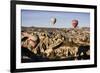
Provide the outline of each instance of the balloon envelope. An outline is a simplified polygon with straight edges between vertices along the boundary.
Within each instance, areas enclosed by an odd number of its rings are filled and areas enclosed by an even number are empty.
[[[56,22],[56,18],[51,18],[50,24],[51,23],[53,26]]]
[[[72,25],[75,29],[76,28],[78,24],[78,20],[72,20]]]

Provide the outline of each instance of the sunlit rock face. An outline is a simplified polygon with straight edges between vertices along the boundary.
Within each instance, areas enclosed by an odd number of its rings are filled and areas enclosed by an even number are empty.
[[[43,28],[27,27],[22,27],[22,31],[21,36],[22,34],[22,39],[25,39],[21,41],[22,45],[22,47],[24,47],[31,51],[33,54],[34,56],[34,54],[38,56],[41,56],[42,59],[47,58],[49,60],[60,60],[64,59],[65,60],[69,60],[74,59],[72,60],[85,59],[89,59],[90,57],[90,29],[88,27],[78,28],[59,28],[61,29],[57,28]],[[25,38],[26,36],[26,39]]]

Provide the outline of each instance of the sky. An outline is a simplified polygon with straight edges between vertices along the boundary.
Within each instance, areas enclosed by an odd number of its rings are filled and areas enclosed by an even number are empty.
[[[58,12],[54,11],[46,11],[32,10],[21,10],[21,24],[22,26],[31,27],[31,26],[38,27],[42,27],[57,28],[71,28],[72,27],[71,22],[73,19],[77,19],[79,22],[78,27],[89,27],[90,23],[90,13],[76,12],[66,12],[56,11]],[[50,24],[51,20],[51,18],[56,18],[57,21],[56,22],[54,25]]]

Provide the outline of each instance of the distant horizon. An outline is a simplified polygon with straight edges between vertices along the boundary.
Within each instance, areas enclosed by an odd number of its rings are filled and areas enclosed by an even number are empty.
[[[53,28],[72,28],[71,22],[73,19],[77,19],[79,22],[78,27],[90,27],[90,13],[80,12],[63,12],[57,11],[59,12],[55,11],[45,11],[31,10],[21,10],[21,26],[30,27],[43,27],[48,28],[46,27]],[[50,24],[50,22],[52,17],[56,18],[57,21],[56,22],[54,25]]]
[[[35,27],[35,26],[21,26],[21,27],[29,27],[29,28],[34,27],[34,28],[55,28],[55,27],[42,27],[40,26],[40,27]],[[86,27],[85,25],[84,27],[77,27],[77,28],[83,28]],[[87,28],[91,28],[88,25]],[[68,28],[73,28],[73,27],[68,27]],[[61,27],[61,28],[64,28],[64,27]],[[59,26],[58,28],[60,28]],[[57,28],[57,27],[56,27]]]

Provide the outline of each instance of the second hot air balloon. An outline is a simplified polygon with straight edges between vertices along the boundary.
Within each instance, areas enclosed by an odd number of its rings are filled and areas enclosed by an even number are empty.
[[[78,25],[78,20],[74,19],[73,21],[72,19],[72,25],[75,29]]]

